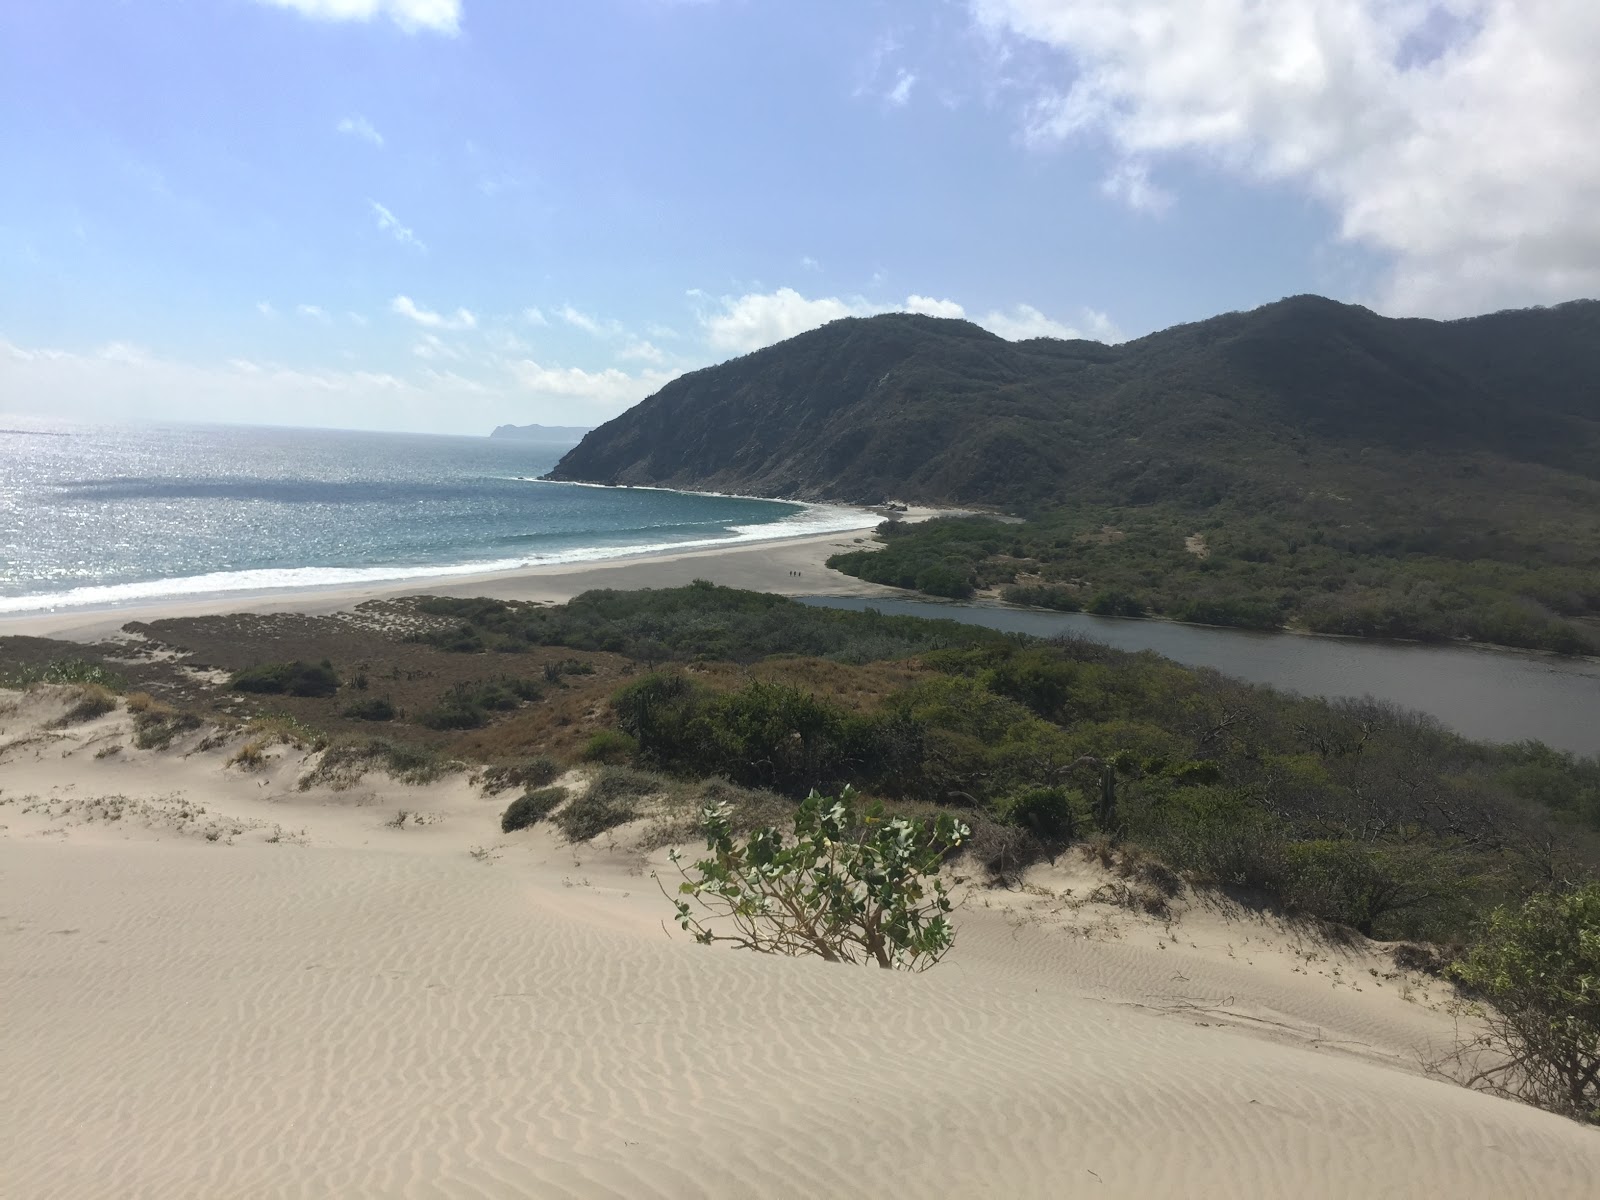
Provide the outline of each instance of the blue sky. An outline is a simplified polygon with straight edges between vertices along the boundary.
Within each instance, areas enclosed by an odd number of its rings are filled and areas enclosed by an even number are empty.
[[[972,318],[1003,335],[1121,338],[1310,290],[1400,313],[1448,316],[1600,292],[1600,162],[1591,125],[1599,106],[1600,6],[1589,0],[1205,0],[586,0],[581,4],[472,0],[23,0],[0,8],[0,148],[9,182],[0,191],[0,412],[235,420],[478,433],[502,421],[598,424],[675,376],[843,315],[903,308]]]

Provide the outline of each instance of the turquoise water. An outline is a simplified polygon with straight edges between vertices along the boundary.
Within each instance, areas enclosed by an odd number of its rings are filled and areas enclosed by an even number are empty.
[[[537,482],[563,449],[509,440],[316,430],[186,426],[46,426],[38,422],[0,432],[0,615],[87,606],[105,607],[166,597],[432,578],[865,526],[875,521],[857,510],[644,489],[601,488]]]

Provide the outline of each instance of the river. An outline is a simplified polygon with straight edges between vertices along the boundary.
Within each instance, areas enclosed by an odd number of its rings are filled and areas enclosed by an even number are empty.
[[[1533,739],[1581,755],[1600,755],[1600,663],[1505,650],[1366,641],[1344,638],[1256,632],[1175,623],[895,598],[806,597],[805,604],[855,610],[874,608],[888,614],[944,618],[1038,636],[1077,634],[1128,651],[1150,650],[1186,665],[1210,667],[1239,678],[1310,696],[1359,698],[1368,695],[1432,715],[1447,727],[1471,738],[1499,742]]]

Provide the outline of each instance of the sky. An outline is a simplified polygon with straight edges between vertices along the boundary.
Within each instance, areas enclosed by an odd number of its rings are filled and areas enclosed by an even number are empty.
[[[1600,294],[1600,3],[1595,0],[446,0],[7,0],[0,24],[0,414],[223,421],[480,434],[503,422],[598,425],[678,376],[845,316],[900,310],[971,319],[1004,337],[1084,337],[1113,341],[1310,291],[1395,314],[1446,318]]]

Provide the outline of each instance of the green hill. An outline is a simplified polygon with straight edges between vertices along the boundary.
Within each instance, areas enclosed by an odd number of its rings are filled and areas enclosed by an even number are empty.
[[[1362,308],[1306,296],[1163,331],[1119,346],[1041,339],[1012,344],[969,323],[902,314],[844,320],[676,381],[590,435],[560,461],[550,478],[863,502],[894,500],[1003,509],[1035,518],[1017,535],[909,531],[890,548],[919,570],[940,564],[966,580],[938,591],[1011,584],[1056,590],[1034,595],[1066,607],[1114,589],[1143,610],[1177,615],[1177,598],[1251,602],[1248,625],[1287,623],[1364,634],[1463,637],[1571,650],[1600,647],[1593,621],[1600,612],[1600,302],[1584,301],[1447,322],[1387,319]],[[889,562],[840,564],[868,576],[889,571]]]

